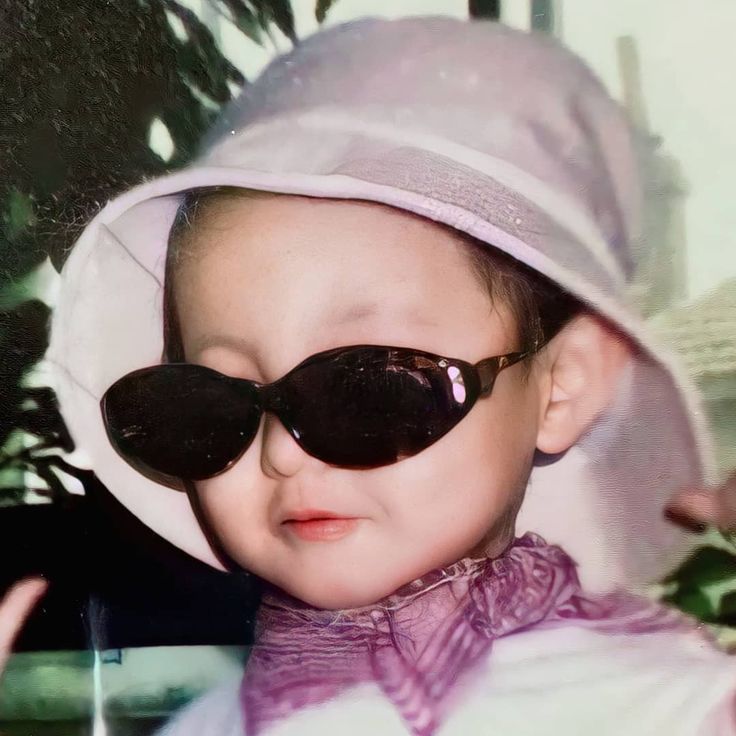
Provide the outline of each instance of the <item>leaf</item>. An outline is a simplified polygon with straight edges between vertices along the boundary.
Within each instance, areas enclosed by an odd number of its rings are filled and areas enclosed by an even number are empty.
[[[321,23],[325,20],[327,13],[336,0],[317,0],[315,11],[315,17],[318,23]]]
[[[697,587],[701,588],[707,585],[736,579],[736,557],[729,551],[710,546],[699,548],[676,570],[667,577],[664,582],[676,582],[685,587]]]
[[[736,591],[732,591],[724,595],[723,595],[719,603],[718,615],[728,617],[733,621],[736,617]]]
[[[26,278],[14,279],[8,283],[3,283],[0,279],[0,311],[5,312],[9,311],[16,307],[21,303],[30,299],[34,296],[30,283],[32,274],[29,274]],[[6,245],[0,241],[0,248]]]
[[[208,0],[215,6],[220,2],[229,10],[235,25],[245,36],[259,45],[263,45],[263,29],[259,23],[255,13],[241,0]]]
[[[15,240],[19,234],[33,226],[36,221],[32,199],[29,195],[23,193],[13,187],[9,192],[3,217],[6,230],[6,235],[9,240]]]
[[[263,46],[263,31],[268,31],[268,26],[272,21],[279,29],[295,46],[298,42],[295,27],[293,11],[289,0],[251,0],[247,3],[242,0],[209,0],[215,5],[220,2],[229,9],[235,25],[247,36],[258,44]]]
[[[690,614],[705,622],[711,622],[715,620],[716,614],[708,596],[701,590],[696,588],[677,589],[673,594],[665,597],[665,600],[686,613]]]
[[[221,105],[226,103],[232,98],[228,85],[229,80],[241,86],[245,81],[242,75],[232,63],[222,55],[211,31],[197,16],[194,12],[172,0],[165,0],[165,8],[181,21],[187,31],[187,40],[183,42],[178,39],[170,38],[170,43],[177,49],[177,62],[179,73],[189,80],[205,94]]]
[[[23,503],[28,489],[24,486],[5,486],[0,488],[0,506],[17,505]]]
[[[500,18],[500,0],[469,0],[469,14],[471,18],[483,18],[497,20]]]
[[[47,484],[49,493],[47,494],[53,499],[61,499],[69,493],[63,483],[54,472],[52,468],[53,464],[53,458],[45,457],[35,459],[32,470]]]
[[[293,11],[291,5],[290,0],[271,0],[264,2],[260,0],[253,5],[258,6],[260,13],[266,18],[270,17],[282,33],[296,46],[298,39],[296,34]]]

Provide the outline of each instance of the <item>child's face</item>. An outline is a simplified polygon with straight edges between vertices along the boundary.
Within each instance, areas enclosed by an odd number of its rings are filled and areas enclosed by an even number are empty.
[[[407,346],[470,361],[517,350],[513,320],[501,303],[493,306],[467,264],[460,239],[427,220],[377,204],[280,196],[266,199],[225,201],[211,210],[195,236],[194,257],[181,263],[175,284],[187,361],[206,365],[226,374],[267,383],[279,378],[307,356],[329,348],[361,343]],[[274,416],[266,414],[253,444],[229,471],[196,485],[202,509],[226,551],[240,565],[312,605],[331,609],[368,605],[429,570],[467,556],[498,552],[509,542],[534,453],[540,410],[540,389],[533,375],[527,380],[520,364],[501,373],[490,398],[482,398],[455,428],[423,452],[390,465],[364,471],[333,467],[305,453]],[[283,521],[294,509],[320,509],[359,519],[343,537],[326,541],[305,540]]]

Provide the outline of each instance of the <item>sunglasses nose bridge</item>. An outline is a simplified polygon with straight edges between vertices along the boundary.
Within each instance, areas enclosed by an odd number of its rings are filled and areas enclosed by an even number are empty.
[[[261,385],[258,387],[259,397],[259,404],[261,408],[261,415],[267,412],[276,416],[288,433],[305,452],[312,454],[302,439],[300,429],[294,424],[293,407],[290,407],[283,388],[281,388],[283,379],[280,380],[274,383],[266,385]]]
[[[280,381],[265,385],[258,386],[259,400],[262,411],[273,413],[277,415],[285,408],[285,402],[283,397],[283,393],[280,389]]]

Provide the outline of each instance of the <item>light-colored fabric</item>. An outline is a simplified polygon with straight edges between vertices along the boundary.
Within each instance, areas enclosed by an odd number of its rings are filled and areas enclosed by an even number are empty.
[[[239,697],[240,678],[233,677],[225,682],[209,691],[178,711],[154,736],[241,736],[245,734]]]
[[[652,581],[676,565],[696,540],[662,518],[663,505],[680,486],[712,479],[712,452],[699,401],[673,356],[653,339],[628,303],[625,286],[633,271],[639,236],[639,187],[629,128],[622,111],[582,62],[549,38],[527,35],[487,21],[470,22],[434,17],[388,21],[367,19],[324,30],[272,63],[226,112],[205,153],[186,170],[144,184],[112,201],[87,228],[64,267],[47,358],[54,368],[61,409],[76,443],[86,452],[103,483],[142,521],[190,554],[221,568],[184,495],[145,479],[118,457],[107,440],[98,403],[105,389],[129,370],[160,362],[162,350],[162,284],[168,232],[184,190],[211,185],[229,185],[319,197],[356,198],[385,203],[455,227],[499,248],[555,280],[613,321],[639,348],[610,408],[570,452],[533,469],[517,532],[534,531],[566,549],[580,564],[581,580],[591,590]]]
[[[498,641],[489,660],[474,674],[473,683],[439,731],[437,736],[497,736],[703,736],[734,736],[736,732],[736,660],[705,643],[698,633],[660,633],[635,636],[604,634],[572,626],[560,629],[528,631]],[[375,685],[364,684],[325,704],[302,711],[264,731],[265,736],[406,736],[407,731],[396,710]],[[238,694],[239,680],[234,679],[216,688],[177,713],[157,736],[244,736]]]
[[[588,596],[580,587],[574,563],[561,548],[548,545],[538,535],[528,534],[516,540],[499,557],[464,558],[452,564],[432,570],[383,599],[366,606],[335,611],[314,608],[273,587],[264,592],[255,628],[255,643],[247,662],[241,694],[248,736],[260,736],[272,722],[287,718],[294,712],[335,698],[360,682],[376,682],[414,736],[436,736],[479,662],[490,662],[488,656],[497,642],[529,629],[582,625],[593,630],[632,635],[631,646],[636,647],[635,637],[658,631],[693,631],[696,621],[676,610],[649,599],[618,591],[604,596]]]

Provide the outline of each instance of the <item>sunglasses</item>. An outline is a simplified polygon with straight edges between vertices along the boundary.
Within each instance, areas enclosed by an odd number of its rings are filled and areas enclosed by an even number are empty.
[[[133,371],[109,386],[100,403],[107,434],[117,453],[136,470],[158,483],[181,489],[181,479],[193,481],[210,478],[226,471],[244,454],[256,436],[263,412],[273,412],[305,452],[331,465],[349,468],[371,468],[387,465],[423,451],[455,427],[481,397],[489,396],[499,373],[539,349],[490,357],[475,364],[409,348],[371,345],[357,345],[326,350],[310,356],[277,381],[267,384],[225,375],[207,367],[186,363],[162,364]]]

